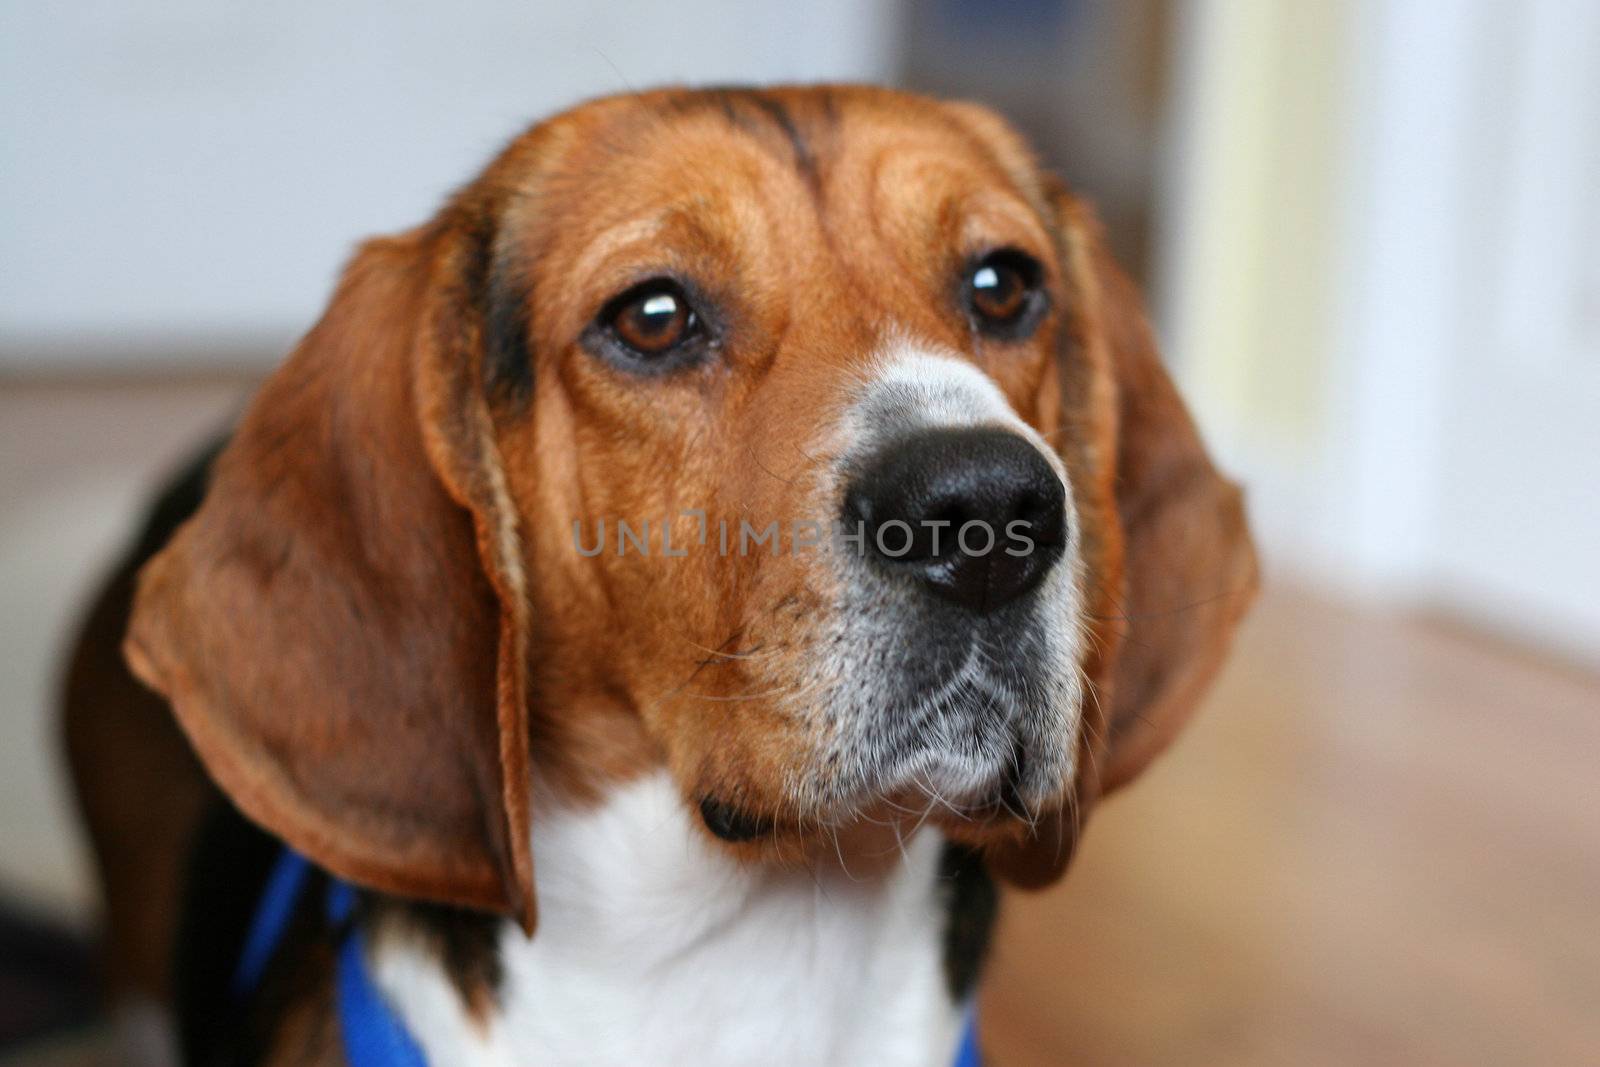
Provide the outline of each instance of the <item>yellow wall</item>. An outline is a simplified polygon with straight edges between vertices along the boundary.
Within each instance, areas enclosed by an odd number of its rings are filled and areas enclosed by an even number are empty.
[[[1317,445],[1324,409],[1332,317],[1336,312],[1337,168],[1344,127],[1339,90],[1349,62],[1350,8],[1333,0],[1200,0],[1187,15],[1188,84],[1178,84],[1186,148],[1175,162],[1174,224],[1183,232],[1168,278],[1171,341],[1181,373],[1206,425],[1227,448],[1289,450],[1284,459],[1303,458]]]

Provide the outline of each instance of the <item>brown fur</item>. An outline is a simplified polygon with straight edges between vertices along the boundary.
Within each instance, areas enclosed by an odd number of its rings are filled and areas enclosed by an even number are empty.
[[[1087,805],[1152,759],[1192,711],[1254,589],[1254,563],[1237,491],[1214,471],[1156,355],[1133,289],[1110,262],[1093,216],[1042,173],[1011,129],[988,111],[865,87],[740,92],[658,92],[594,101],[522,135],[423,228],[361,248],[322,320],[258,395],[219,465],[205,506],[143,574],[127,650],[136,674],[167,697],[209,771],[242,810],[335,873],[395,894],[503,911],[533,930],[530,776],[578,801],[664,762],[689,798],[732,797],[777,822],[776,844],[736,846],[752,854],[805,852],[809,835],[781,785],[817,742],[765,696],[795,687],[823,598],[804,555],[663,558],[574,552],[573,519],[666,517],[699,506],[716,517],[809,515],[815,511],[816,430],[835,418],[887,325],[966,354],[1060,452],[1074,482],[1090,587],[1092,649],[1084,666],[1095,687],[1080,744],[1080,772],[1043,835],[1010,820],[946,826],[1019,884],[1044,884],[1061,873]],[[687,276],[727,313],[717,358],[660,379],[631,377],[584,349],[584,329],[613,294],[666,270]],[[980,340],[954,305],[955,277],[970,256],[1006,244],[1038,258],[1053,308],[1034,337],[1012,345]],[[532,361],[532,390],[499,380],[494,323],[513,322]],[[687,545],[695,528],[680,519],[673,539]]]

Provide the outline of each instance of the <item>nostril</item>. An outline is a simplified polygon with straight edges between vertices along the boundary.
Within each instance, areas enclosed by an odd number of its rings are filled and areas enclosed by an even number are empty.
[[[1013,506],[1009,517],[1010,521],[1022,521],[1034,524],[1044,515],[1044,501],[1039,494],[1031,490],[1024,490],[1018,497]]]
[[[1050,543],[1061,539],[1064,532],[1064,498],[1058,494],[1027,490],[1019,498],[1013,510],[1012,521],[1025,522],[1027,531],[1040,541]]]
[[[925,521],[936,525],[940,528],[950,531],[955,531],[960,529],[973,519],[969,508],[958,502],[952,502],[935,510],[928,515]]]

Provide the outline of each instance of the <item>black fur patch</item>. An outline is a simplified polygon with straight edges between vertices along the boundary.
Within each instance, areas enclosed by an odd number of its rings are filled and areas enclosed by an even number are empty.
[[[401,900],[373,895],[368,899],[372,914],[396,913],[422,933],[437,953],[446,974],[455,986],[464,1003],[475,1013],[498,1007],[504,976],[504,970],[499,944],[500,935],[507,922],[503,917],[483,912],[444,905]]]
[[[527,295],[504,268],[497,267],[491,270],[486,292],[481,304],[484,309],[484,372],[485,386],[490,399],[522,406],[531,398],[534,387],[533,355],[528,338],[530,326],[526,310]]]
[[[820,180],[815,159],[808,143],[786,107],[780,101],[759,93],[751,93],[746,97],[765,113],[781,130],[789,142],[794,155],[796,167],[813,190],[819,188]]]
[[[471,254],[464,270],[467,305],[481,317],[484,350],[482,372],[484,388],[490,401],[522,405],[531,397],[534,385],[532,353],[528,337],[530,325],[526,311],[528,295],[515,272],[496,256],[497,229],[491,216],[491,209],[485,208],[469,224]]]
[[[307,995],[326,994],[325,974],[332,957],[320,907],[326,884],[319,875],[306,888],[258,987],[243,998],[236,995],[234,981],[242,950],[269,874],[280,853],[280,842],[251,824],[219,795],[195,842],[174,954],[174,978],[180,1041],[184,1063],[192,1067],[248,1067],[263,1062],[275,1045],[279,1024],[290,1006]]]
[[[756,136],[759,131],[759,124],[750,122],[750,114],[739,105],[750,105],[781,132],[792,152],[794,165],[814,194],[820,190],[820,177],[815,156],[806,138],[788,108],[777,99],[752,86],[727,85],[709,87],[684,96],[677,105],[686,110],[707,106],[719,107],[730,125]]]
[[[209,442],[188,460],[163,486],[159,495],[147,514],[133,550],[132,566],[141,566],[164,547],[180,525],[198,510],[209,484],[212,464],[230,439],[231,434],[221,434]]]
[[[975,988],[987,959],[999,905],[998,892],[979,852],[954,843],[947,843],[940,859],[940,884],[945,894],[946,922],[944,933],[944,963],[947,985],[953,1000],[959,1003],[967,999]]]

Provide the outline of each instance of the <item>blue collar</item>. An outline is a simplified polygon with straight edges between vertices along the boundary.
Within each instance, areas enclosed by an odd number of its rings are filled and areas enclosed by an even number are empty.
[[[337,943],[336,970],[336,1001],[345,1058],[350,1067],[428,1067],[427,1061],[412,1035],[370,978],[361,929],[354,920],[355,890],[351,885],[329,875],[325,906],[327,918]],[[233,989],[237,998],[244,1000],[257,988],[295,913],[296,907],[314,870],[308,860],[286,847],[269,875],[247,935],[234,976]],[[980,1067],[974,1012],[969,1010],[953,1067]]]

